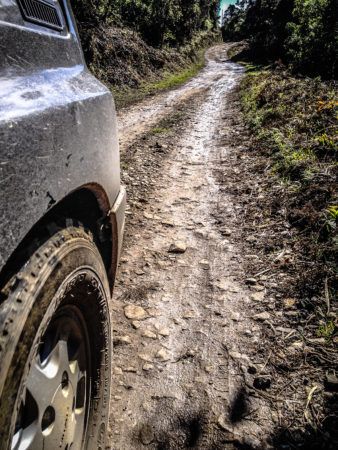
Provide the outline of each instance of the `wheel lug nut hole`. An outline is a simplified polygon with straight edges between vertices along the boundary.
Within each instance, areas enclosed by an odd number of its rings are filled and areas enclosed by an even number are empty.
[[[50,434],[53,428],[55,420],[55,411],[53,407],[52,406],[48,406],[45,411],[42,418],[41,424],[42,434],[46,436],[46,435]]]
[[[66,371],[64,371],[62,375],[61,384],[62,392],[65,397],[69,396],[68,395],[69,389],[69,379],[68,375]]]
[[[61,383],[62,389],[67,389],[69,384],[69,378],[67,372],[65,371],[64,373],[63,371]]]

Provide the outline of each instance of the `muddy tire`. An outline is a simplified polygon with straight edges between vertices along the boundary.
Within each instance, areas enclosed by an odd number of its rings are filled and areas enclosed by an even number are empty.
[[[34,449],[104,449],[109,411],[111,348],[110,326],[108,305],[110,297],[106,272],[100,255],[93,241],[91,234],[78,227],[69,227],[57,232],[37,250],[5,290],[7,297],[0,306],[0,449]]]

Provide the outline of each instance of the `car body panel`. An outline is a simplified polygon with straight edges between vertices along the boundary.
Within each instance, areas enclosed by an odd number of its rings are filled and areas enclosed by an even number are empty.
[[[28,24],[23,20],[16,2],[12,0],[0,0],[0,191],[1,195],[0,210],[1,229],[0,234],[0,270],[16,247],[37,221],[45,215],[48,210],[71,192],[84,186],[96,186],[95,191],[102,190],[108,198],[109,204],[106,214],[118,196],[120,189],[119,155],[115,109],[111,94],[86,68],[70,9],[66,1],[60,1],[68,28],[61,33],[33,24]]]

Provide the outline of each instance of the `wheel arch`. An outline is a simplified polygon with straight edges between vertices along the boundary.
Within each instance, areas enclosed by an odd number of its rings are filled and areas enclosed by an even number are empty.
[[[112,290],[116,267],[117,253],[117,234],[116,224],[113,216],[109,216],[110,205],[106,192],[100,184],[91,183],[79,187],[71,192],[56,203],[38,220],[20,242],[7,261],[0,274],[0,302],[6,294],[1,291],[11,279],[21,268],[25,263],[42,244],[48,240],[51,235],[60,228],[68,225],[70,220],[76,225],[81,225],[93,234],[94,241],[100,253],[104,263]]]

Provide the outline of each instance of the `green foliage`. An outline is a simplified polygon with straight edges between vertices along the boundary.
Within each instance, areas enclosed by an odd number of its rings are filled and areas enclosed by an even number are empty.
[[[230,5],[224,16],[222,31],[225,40],[248,40],[250,57],[258,61],[263,60],[278,61],[279,65],[286,64],[294,71],[313,76],[319,75],[323,78],[328,79],[336,78],[338,73],[337,49],[338,45],[338,0],[238,0],[236,5]]]
[[[319,337],[323,337],[327,339],[330,339],[335,329],[334,322],[333,320],[329,320],[320,325],[316,332],[317,336]]]
[[[85,40],[89,31],[100,25],[111,25],[127,27],[138,33],[146,43],[155,47],[172,46],[180,46],[187,42],[198,31],[212,29],[216,30],[217,26],[219,0],[71,0],[74,13],[79,25],[79,32]]]
[[[287,59],[292,65],[294,70],[301,71],[312,74],[321,74],[332,79],[335,75],[336,53],[338,48],[337,7],[337,2],[334,0],[295,0],[292,21],[286,24],[287,36],[284,45]]]

